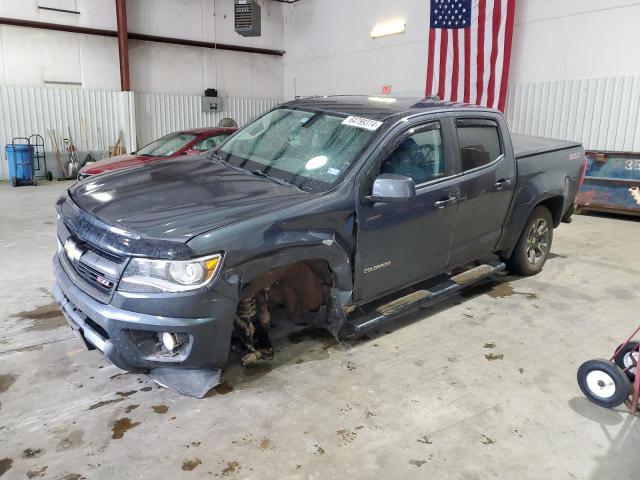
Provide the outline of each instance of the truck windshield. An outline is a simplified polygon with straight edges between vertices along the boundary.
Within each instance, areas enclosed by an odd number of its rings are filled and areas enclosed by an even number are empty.
[[[178,132],[167,135],[143,147],[135,153],[136,155],[158,157],[167,157],[172,155],[184,147],[195,139],[196,135]]]
[[[322,112],[280,108],[272,111],[245,127],[225,143],[216,151],[217,155],[230,164],[251,171],[258,171],[283,180],[303,190],[313,192],[322,192],[331,189],[349,168],[370,140],[380,123],[362,119],[347,122],[346,117]]]

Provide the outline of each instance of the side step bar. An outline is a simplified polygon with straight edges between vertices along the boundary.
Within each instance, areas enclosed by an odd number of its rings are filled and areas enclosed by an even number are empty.
[[[496,261],[480,265],[453,276],[443,282],[429,288],[415,291],[385,304],[379,306],[372,311],[359,317],[347,321],[344,328],[344,334],[348,337],[357,336],[403,314],[420,307],[424,307],[445,299],[465,288],[506,269],[505,263]]]

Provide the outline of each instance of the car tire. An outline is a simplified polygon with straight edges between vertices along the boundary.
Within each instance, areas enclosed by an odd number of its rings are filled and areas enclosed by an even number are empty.
[[[628,378],[633,382],[637,373],[637,369],[639,356],[638,348],[639,342],[629,342],[620,349],[621,345],[616,350],[621,349],[616,354],[614,357],[614,361],[620,368],[624,370]]]
[[[549,210],[543,206],[537,206],[529,218],[513,251],[507,261],[507,268],[512,273],[525,276],[535,275],[541,271],[549,255],[553,238],[553,219]]]
[[[622,404],[630,395],[632,388],[632,384],[623,370],[615,363],[600,359],[594,359],[583,363],[579,368],[577,374],[577,378],[580,389],[589,400],[598,405],[607,408],[614,408]]]

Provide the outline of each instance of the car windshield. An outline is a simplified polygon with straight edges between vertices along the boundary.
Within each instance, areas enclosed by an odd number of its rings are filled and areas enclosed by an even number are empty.
[[[165,136],[147,145],[136,152],[137,155],[157,157],[167,157],[173,155],[195,139],[197,135],[177,132]]]
[[[323,192],[333,187],[350,167],[359,154],[368,143],[381,123],[355,117],[349,117],[323,112],[278,108],[261,117],[238,132],[219,148],[216,153],[223,161],[250,171],[258,171],[292,184],[303,190],[313,192]]]

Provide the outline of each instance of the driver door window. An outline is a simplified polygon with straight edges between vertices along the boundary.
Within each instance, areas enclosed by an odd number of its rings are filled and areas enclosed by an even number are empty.
[[[435,122],[424,127],[409,130],[409,135],[400,144],[381,164],[380,173],[389,173],[407,176],[413,179],[416,185],[424,184],[441,178],[445,176],[445,161],[439,123]]]

